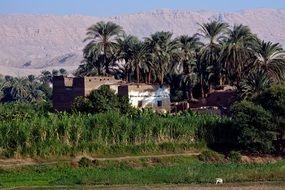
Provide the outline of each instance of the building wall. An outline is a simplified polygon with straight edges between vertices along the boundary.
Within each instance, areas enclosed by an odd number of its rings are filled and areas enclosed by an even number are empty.
[[[163,112],[170,111],[170,88],[167,86],[152,85],[142,84],[122,84],[122,81],[116,80],[112,77],[81,77],[75,78],[59,76],[53,78],[53,106],[55,110],[59,111],[63,111],[70,110],[72,105],[75,98],[79,96],[87,96],[94,90],[98,89],[102,85],[107,85],[113,90],[117,93],[122,96],[128,96],[130,100],[131,105],[135,107],[144,108],[152,108],[157,111]]]
[[[112,77],[84,77],[84,95],[87,96],[94,90],[99,88],[100,86],[105,85],[109,85],[114,84],[120,82],[120,80],[117,80]]]
[[[235,91],[215,91],[211,93],[205,98],[202,98],[197,101],[193,101],[189,103],[190,108],[197,108],[207,106],[225,107],[229,107],[236,99],[237,95],[237,92]]]
[[[129,97],[131,105],[137,108],[152,108],[156,110],[156,111],[167,112],[165,111],[170,111],[170,88],[166,86],[153,85],[139,84],[131,84],[119,89],[122,91],[118,94],[125,95],[127,94],[128,98]]]
[[[75,79],[68,77],[58,76],[53,78],[53,106],[55,110],[60,111],[68,110],[70,109],[75,96],[83,96],[84,94],[84,81],[79,79]]]
[[[70,77],[57,76],[53,78],[53,106],[55,110],[60,111],[70,110],[73,102],[76,97],[81,96],[88,96],[92,90],[98,89],[100,86],[104,85],[115,84],[113,85],[112,85],[112,89],[116,89],[114,85],[117,83],[121,82],[120,80],[116,80],[112,77],[78,77],[74,78]]]

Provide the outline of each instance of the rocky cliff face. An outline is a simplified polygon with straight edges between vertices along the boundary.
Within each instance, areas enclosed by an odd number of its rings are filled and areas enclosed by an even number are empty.
[[[104,18],[84,16],[60,16],[38,15],[0,15],[0,73],[14,75],[38,74],[42,70],[46,69],[50,70],[54,68],[65,68],[69,70],[76,69],[82,59],[82,49],[84,45],[82,41],[85,36],[86,29],[93,24],[101,20],[108,21],[112,21],[122,26],[126,32],[143,38],[157,31],[171,31],[176,35],[187,34],[191,35],[197,32],[198,28],[198,24],[212,20],[218,20],[226,22],[230,24],[243,24],[247,25],[262,39],[280,43],[285,45],[285,9],[276,10],[274,9],[260,9],[256,10],[229,13],[224,13],[205,11],[187,11],[161,10],[150,12]]]

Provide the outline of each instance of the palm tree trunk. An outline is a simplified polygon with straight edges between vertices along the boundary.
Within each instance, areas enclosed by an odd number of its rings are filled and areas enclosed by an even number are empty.
[[[161,77],[160,75],[161,80],[160,81],[160,85],[163,85],[164,83],[164,73],[162,69],[161,73]]]
[[[191,100],[193,99],[192,86],[190,83],[188,86],[188,99]]]
[[[201,74],[200,80],[201,92],[202,99],[203,98],[205,98],[204,85],[203,78]]]
[[[140,75],[139,71],[140,73],[139,68],[139,64],[137,64],[136,67],[136,73],[137,83],[141,82],[140,81],[140,78],[139,73]]]
[[[223,84],[223,77],[220,77],[219,81],[219,85],[222,86]]]
[[[127,84],[129,81],[129,76],[128,69],[125,74],[126,75],[125,78]]]
[[[148,84],[151,84],[151,72],[149,70],[148,77]]]

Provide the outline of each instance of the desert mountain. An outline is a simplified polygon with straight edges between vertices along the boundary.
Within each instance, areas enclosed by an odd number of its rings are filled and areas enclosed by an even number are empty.
[[[82,60],[82,49],[84,45],[82,41],[85,37],[86,29],[93,24],[102,20],[115,22],[122,26],[127,33],[135,35],[142,38],[157,31],[169,31],[173,32],[175,36],[183,34],[187,34],[191,35],[197,32],[198,28],[198,24],[212,20],[218,20],[226,22],[230,24],[243,24],[247,25],[262,39],[281,43],[284,47],[285,43],[285,9],[259,9],[228,13],[205,11],[185,11],[163,10],[111,17],[95,17],[75,15],[69,16],[29,15],[0,15],[0,73],[19,76],[30,74],[38,74],[42,70],[50,70],[54,68],[65,68],[68,70],[75,70]]]

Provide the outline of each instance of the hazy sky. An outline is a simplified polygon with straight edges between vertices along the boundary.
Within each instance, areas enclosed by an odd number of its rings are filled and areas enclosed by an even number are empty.
[[[194,10],[205,10],[228,11],[236,11],[245,9],[268,8],[285,8],[285,0],[0,0],[0,14],[9,13],[16,14],[14,13],[47,14],[65,15],[76,14],[99,16],[109,16],[126,14],[145,11],[160,9]]]

